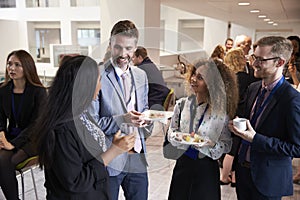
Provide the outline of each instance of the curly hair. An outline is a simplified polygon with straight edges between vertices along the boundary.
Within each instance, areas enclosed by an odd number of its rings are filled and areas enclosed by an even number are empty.
[[[186,83],[189,85],[191,81],[191,77],[195,74],[197,68],[206,66],[206,70],[204,70],[203,78],[208,88],[209,93],[208,96],[208,100],[214,111],[221,112],[219,113],[226,112],[230,119],[234,118],[239,100],[238,85],[236,76],[233,71],[229,69],[230,68],[217,59],[213,59],[209,60],[203,60],[197,61],[194,65],[190,65],[188,71],[186,75]],[[192,94],[190,89],[186,91]]]
[[[246,61],[245,59],[244,52],[241,48],[237,48],[235,49],[231,49],[226,55],[224,59],[224,63],[232,70],[236,73],[239,72],[244,72],[245,70]]]
[[[217,45],[213,51],[211,55],[212,60],[213,59],[218,58],[223,60],[224,59],[225,51],[222,45]]]

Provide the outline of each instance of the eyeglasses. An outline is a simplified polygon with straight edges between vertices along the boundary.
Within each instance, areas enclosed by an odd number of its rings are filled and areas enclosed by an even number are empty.
[[[280,59],[280,57],[275,57],[263,59],[263,58],[255,56],[253,53],[251,56],[253,60],[253,64],[255,62],[259,62],[257,63],[261,64],[266,61],[271,60]]]

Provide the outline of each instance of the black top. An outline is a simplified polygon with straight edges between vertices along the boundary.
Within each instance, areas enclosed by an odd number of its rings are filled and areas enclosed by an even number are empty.
[[[249,73],[249,74],[245,72],[238,72],[237,74],[236,72],[237,78],[239,89],[239,104],[236,115],[239,116],[244,108],[244,104],[246,100],[245,98],[246,92],[250,84],[254,82],[261,80],[256,78],[252,75],[254,74]]]
[[[147,77],[149,86],[148,99],[148,104],[150,109],[156,104],[160,105],[164,105],[163,104],[170,90],[166,85],[164,81],[161,73],[153,62],[147,57],[143,60],[143,61],[138,67],[146,72]]]
[[[17,98],[18,94],[14,96],[15,98],[15,106],[22,100],[23,101],[21,111],[20,109],[20,114],[18,117],[18,127],[23,131],[17,136],[10,134],[12,129],[12,128],[16,127],[16,121],[14,115],[12,111],[12,80],[5,86],[0,88],[0,131],[4,131],[5,135],[9,142],[10,142],[17,148],[22,148],[26,153],[30,155],[34,155],[35,151],[32,147],[32,145],[28,143],[31,137],[29,132],[23,130],[30,126],[38,116],[42,104],[45,103],[46,97],[47,96],[46,89],[42,87],[34,86],[28,83],[27,82],[26,87],[23,97]],[[18,110],[18,105],[15,109]]]
[[[93,199],[109,200],[108,174],[100,156],[102,152],[99,145],[82,124],[82,122],[78,120],[75,125],[74,121],[68,121],[56,127],[54,131],[55,133],[55,141],[56,143],[54,153],[54,161],[51,167],[45,168],[45,186],[47,190],[47,199],[74,199],[95,200]]]

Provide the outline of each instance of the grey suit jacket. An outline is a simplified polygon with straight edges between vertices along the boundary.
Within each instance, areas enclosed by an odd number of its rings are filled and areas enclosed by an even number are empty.
[[[126,105],[118,78],[111,63],[107,62],[105,65],[105,69],[102,73],[101,82],[101,90],[99,94],[100,108],[98,124],[100,125],[100,127],[104,132],[109,140],[112,141],[114,134],[119,130],[122,123],[125,122],[124,114],[127,113]],[[135,67],[130,67],[130,72],[133,78],[135,88],[136,104],[136,111],[142,112],[148,109],[148,82],[147,77],[144,71]],[[128,153],[124,153],[115,158],[109,165],[108,169],[110,176],[115,176],[119,174],[123,169],[127,160]],[[144,128],[139,128],[139,132],[141,140],[144,153],[141,153],[141,157],[145,166],[147,165],[145,154],[146,153],[145,138],[149,136],[153,127],[150,125]]]

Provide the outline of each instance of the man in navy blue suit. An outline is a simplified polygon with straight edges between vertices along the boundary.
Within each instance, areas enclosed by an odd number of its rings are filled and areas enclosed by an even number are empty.
[[[148,56],[147,50],[144,47],[138,46],[132,57],[132,63],[136,66],[145,71],[148,79],[149,90],[148,95],[148,105],[150,109],[157,110],[163,110],[163,105],[166,98],[170,90],[166,85],[166,84],[163,79],[163,77],[161,73],[157,67],[151,60]]]
[[[288,62],[292,52],[292,44],[286,38],[275,36],[261,38],[257,43],[257,47],[253,55],[253,60],[254,76],[263,80],[251,84],[248,89],[243,116],[248,119],[246,131],[238,130],[231,120],[229,123],[229,127],[232,132],[242,138],[242,140],[237,157],[236,176],[236,189],[238,200],[252,200],[267,199],[278,200],[285,196],[293,195],[292,168],[292,157],[300,157],[300,93],[295,90],[284,78],[282,74],[284,66]]]

